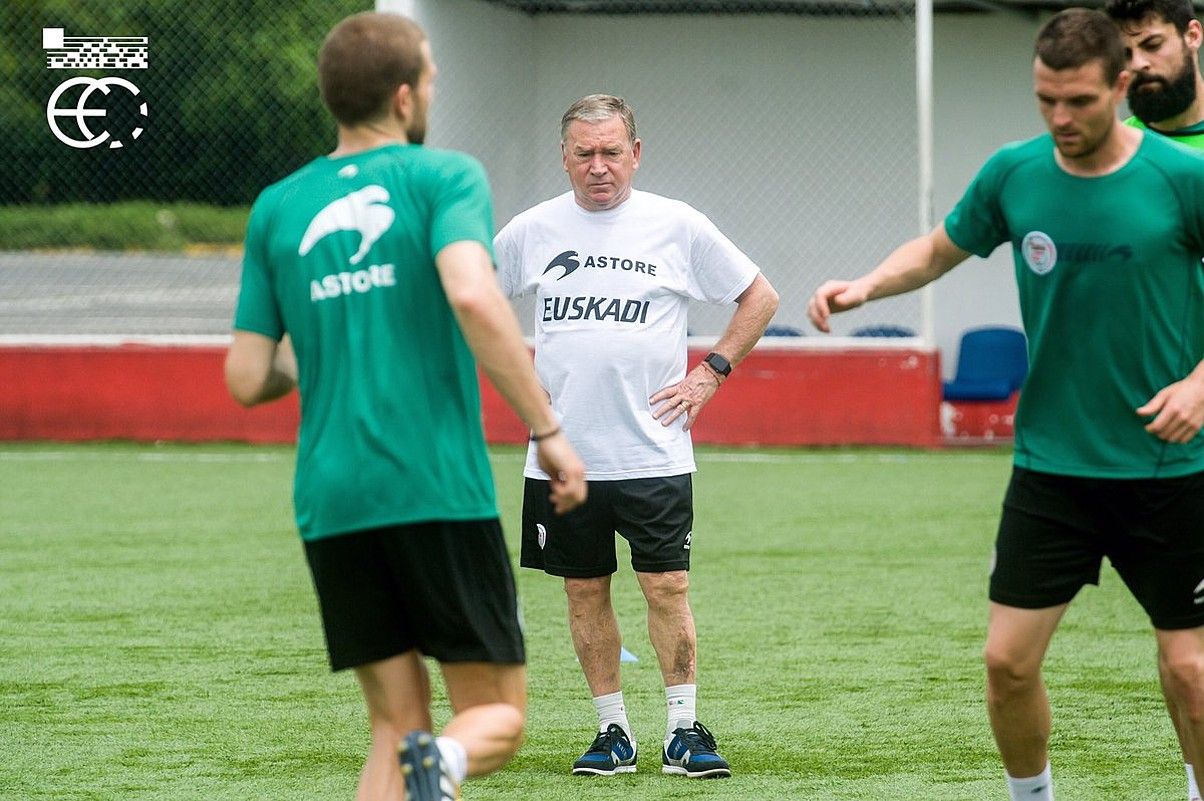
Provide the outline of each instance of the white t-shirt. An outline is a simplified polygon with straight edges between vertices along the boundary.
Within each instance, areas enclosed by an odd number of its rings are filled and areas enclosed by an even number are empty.
[[[536,293],[535,365],[565,431],[584,462],[589,480],[617,480],[679,475],[695,471],[690,433],[682,430],[683,417],[666,427],[652,416],[651,394],[685,378],[688,300],[731,303],[754,281],[760,269],[701,213],[682,202],[635,190],[615,209],[591,212],[579,207],[570,191],[519,214],[495,236],[494,249],[500,284],[510,298]],[[530,446],[524,476],[546,479]]]

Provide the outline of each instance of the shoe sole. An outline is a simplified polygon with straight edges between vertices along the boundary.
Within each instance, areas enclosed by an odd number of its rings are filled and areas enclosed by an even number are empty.
[[[572,775],[583,775],[612,776],[621,773],[636,773],[636,765],[620,766],[610,770],[583,767],[581,768],[572,768]]]
[[[431,768],[439,766],[439,753],[432,734],[425,732],[413,732],[403,739],[398,747],[398,755],[406,791],[406,797],[412,801],[439,801],[445,797],[439,785],[439,771],[432,773]]]
[[[715,768],[707,770],[691,772],[682,767],[662,765],[662,773],[670,775],[680,775],[689,778],[727,778],[731,776],[731,772],[729,768]]]

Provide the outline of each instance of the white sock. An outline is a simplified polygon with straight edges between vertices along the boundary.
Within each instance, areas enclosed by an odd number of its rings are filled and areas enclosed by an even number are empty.
[[[1198,801],[1201,797],[1195,774],[1191,763],[1185,763],[1185,769],[1188,785],[1188,801]]]
[[[456,781],[457,785],[462,784],[467,776],[468,764],[468,758],[465,747],[455,739],[447,736],[438,736],[436,740],[436,745],[439,751],[442,764],[447,767],[447,773]]]
[[[1051,769],[1048,762],[1042,774],[1029,778],[1015,778],[1005,773],[1011,801],[1054,801]]]
[[[674,729],[691,727],[697,719],[696,706],[696,684],[680,684],[666,687],[666,693],[668,713],[667,718],[667,740],[672,738]]]
[[[600,732],[605,732],[611,724],[619,724],[632,740],[631,728],[627,717],[622,690],[614,693],[598,696],[592,699],[597,712]]]

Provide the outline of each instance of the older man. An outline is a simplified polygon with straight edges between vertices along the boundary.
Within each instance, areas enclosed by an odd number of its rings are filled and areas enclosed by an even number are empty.
[[[710,399],[761,336],[777,307],[778,296],[758,268],[701,213],[681,202],[631,188],[643,152],[631,108],[619,97],[592,94],[573,103],[561,120],[562,158],[572,189],[517,216],[494,238],[495,254],[502,288],[513,297],[532,292],[536,297],[536,368],[555,412],[584,459],[591,488],[588,503],[559,519],[547,504],[548,476],[528,453],[521,564],[564,578],[572,640],[598,712],[598,732],[588,750],[573,764],[573,774],[612,775],[636,770],[637,746],[627,718],[620,682],[620,634],[611,602],[611,576],[616,570],[615,531],[629,540],[634,569],[648,606],[648,628],[667,690],[667,724],[662,753],[663,772],[690,777],[729,777],[731,767],[716,751],[716,741],[696,712],[696,633],[687,593],[691,550],[694,544],[691,475],[695,468],[689,431]],[[737,306],[731,322],[705,359],[687,370],[687,310],[690,299]]]

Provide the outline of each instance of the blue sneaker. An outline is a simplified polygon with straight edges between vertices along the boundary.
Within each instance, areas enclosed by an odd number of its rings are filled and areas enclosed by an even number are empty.
[[[672,740],[667,741],[663,749],[662,770],[665,774],[683,775],[692,778],[722,778],[731,776],[731,770],[728,762],[716,753],[716,741],[710,731],[697,720],[691,727],[674,729]]]
[[[416,730],[409,733],[399,744],[398,756],[405,784],[406,798],[410,801],[459,801],[458,785],[444,770],[434,736],[428,732]]]
[[[608,726],[607,730],[598,734],[590,747],[573,765],[572,775],[594,775],[611,776],[617,773],[634,773],[636,769],[636,747],[622,727],[613,723]]]

